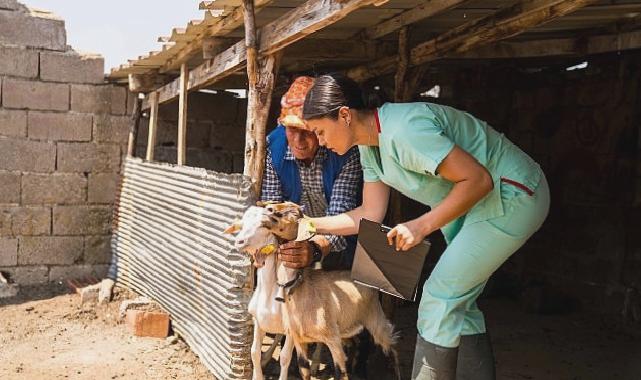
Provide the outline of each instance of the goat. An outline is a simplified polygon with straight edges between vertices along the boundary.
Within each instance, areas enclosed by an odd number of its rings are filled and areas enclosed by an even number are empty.
[[[310,379],[309,362],[307,356],[307,344],[317,342],[324,343],[329,349],[337,371],[337,378],[347,379],[346,358],[341,341],[357,334],[366,328],[387,356],[391,354],[397,379],[401,379],[397,354],[394,348],[395,338],[392,325],[384,315],[376,290],[353,283],[349,271],[332,271],[328,272],[309,269],[300,270],[288,268],[277,259],[276,251],[279,241],[301,240],[309,237],[310,232],[298,224],[303,215],[299,206],[290,202],[276,204],[269,204],[264,209],[254,206],[248,209],[240,222],[236,222],[226,232],[238,232],[235,247],[252,255],[257,266],[261,266],[263,272],[272,270],[272,289],[261,291],[270,293],[274,300],[280,300],[282,323],[279,327],[284,328],[286,340],[283,352],[291,361],[291,351],[294,346],[299,354],[299,369],[304,380]],[[260,331],[261,314],[254,296],[250,302],[250,311],[255,317]],[[259,352],[255,357],[253,348],[254,375],[260,358],[260,342],[255,341],[262,335],[255,333],[254,346],[258,346]],[[281,379],[286,370],[281,357]],[[277,318],[277,312],[267,311],[272,317]],[[267,300],[264,307],[276,307]]]
[[[263,339],[267,333],[281,335],[285,333],[282,315],[282,304],[276,300],[277,283],[276,274],[277,265],[275,251],[278,244],[276,237],[263,227],[266,222],[264,208],[253,206],[247,209],[240,222],[236,222],[226,229],[224,233],[237,233],[235,240],[235,247],[250,254],[256,267],[257,284],[248,306],[248,311],[254,318],[254,335],[251,350],[251,355],[253,367],[253,380],[264,380],[261,363],[261,349]],[[285,343],[281,351],[279,360],[281,367],[279,380],[287,380],[287,375],[294,347],[292,339],[286,336]]]

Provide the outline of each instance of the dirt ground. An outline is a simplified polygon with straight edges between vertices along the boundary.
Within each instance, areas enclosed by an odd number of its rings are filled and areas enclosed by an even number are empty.
[[[194,379],[199,380],[214,379],[182,341],[132,337],[117,319],[119,301],[128,295],[120,291],[116,300],[107,306],[79,306],[79,296],[66,293],[67,289],[59,284],[45,287],[23,288],[18,298],[0,299],[0,379],[24,379],[33,380],[56,379]],[[498,379],[562,379],[575,380],[600,379],[641,379],[641,325],[623,325],[616,316],[608,317],[578,312],[562,315],[525,314],[515,302],[506,298],[484,299],[481,306],[486,312],[496,354]],[[400,349],[404,378],[408,378],[415,338],[415,305],[406,305],[397,310],[396,325],[401,334]],[[375,352],[369,362],[380,362]],[[278,368],[273,362],[268,372],[273,372]],[[381,371],[375,376],[368,376],[372,379],[381,379]]]

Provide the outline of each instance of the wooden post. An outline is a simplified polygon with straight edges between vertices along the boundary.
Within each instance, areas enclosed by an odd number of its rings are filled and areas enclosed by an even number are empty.
[[[131,95],[136,97],[136,102],[135,100],[133,112],[131,118],[131,124],[129,133],[127,153],[127,157],[134,157],[137,143],[137,139],[141,116],[142,104],[142,100],[138,97],[138,93],[131,93]]]
[[[406,78],[409,64],[408,35],[408,27],[404,26],[399,30],[398,45],[398,64],[394,79],[395,81],[394,102],[403,102],[409,100],[405,98],[406,91],[405,88],[407,83]],[[402,217],[402,198],[401,193],[397,190],[391,188],[388,210],[386,217],[387,223],[393,226],[399,223],[403,222]],[[398,303],[394,297],[387,294],[381,294],[381,305],[386,316],[393,321],[396,307]]]
[[[180,84],[178,118],[178,120],[177,165],[185,165],[186,161],[186,148],[187,126],[187,118],[188,98],[187,100],[188,92],[188,79],[189,74],[187,64],[183,63],[181,67]]]
[[[146,155],[146,160],[151,162],[154,158],[154,153],[156,141],[157,130],[158,108],[158,100],[159,96],[157,91],[154,91],[149,94],[150,108],[149,122],[148,133],[148,139]]]
[[[253,178],[253,191],[257,200],[260,195],[264,167],[266,143],[266,125],[271,102],[272,93],[282,53],[278,52],[269,55],[259,60],[257,54],[256,29],[255,25],[253,0],[242,0],[245,13],[245,40],[247,55],[247,72],[249,85],[248,94],[244,174]]]

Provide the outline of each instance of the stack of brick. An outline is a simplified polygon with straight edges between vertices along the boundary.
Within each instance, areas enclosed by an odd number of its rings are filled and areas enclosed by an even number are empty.
[[[79,54],[66,45],[65,23],[48,12],[32,10],[12,0],[0,0],[0,270],[7,272],[20,284],[33,284],[76,277],[104,275],[110,259],[110,235],[112,211],[118,184],[122,155],[126,150],[129,116],[133,99],[124,88],[104,83],[104,62],[101,56]]]

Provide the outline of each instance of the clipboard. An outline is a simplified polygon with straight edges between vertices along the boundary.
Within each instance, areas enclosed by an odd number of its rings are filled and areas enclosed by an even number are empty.
[[[374,288],[380,291],[405,300],[415,301],[420,277],[425,260],[431,246],[430,242],[426,240],[407,251],[396,251],[394,246],[389,246],[386,235],[391,228],[369,220],[361,219],[359,226],[358,240],[351,272],[351,277],[353,281],[362,285]]]

